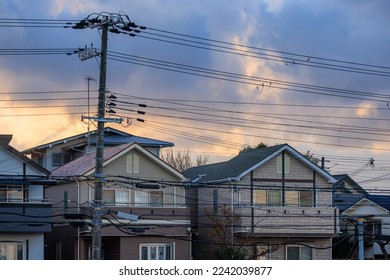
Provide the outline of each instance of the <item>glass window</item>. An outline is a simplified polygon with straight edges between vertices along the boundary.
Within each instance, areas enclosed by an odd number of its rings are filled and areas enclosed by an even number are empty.
[[[268,205],[271,206],[281,206],[281,191],[279,190],[268,190]]]
[[[135,154],[129,154],[126,161],[127,163],[127,173],[131,173],[135,174],[139,173],[140,169],[139,160],[139,156]]]
[[[286,259],[289,260],[312,260],[313,258],[313,249],[309,247],[305,246],[287,246],[286,251]]]
[[[284,163],[285,173],[290,173],[290,156],[289,158],[286,154],[284,157]],[[282,173],[282,160],[283,156],[281,155],[280,154],[277,158],[277,173]]]
[[[18,242],[0,242],[0,260],[22,260],[23,258],[23,244]]]
[[[266,190],[262,190],[256,189],[258,190],[254,190],[254,196],[253,194],[254,204],[266,205],[267,203],[267,192]]]
[[[150,206],[155,207],[162,207],[163,205],[163,191],[150,191]]]
[[[301,190],[300,192],[299,190],[300,202],[300,206],[303,207],[312,207],[313,205],[313,192],[310,190]]]
[[[5,188],[6,187],[0,186],[0,202],[6,202],[7,200],[7,192]]]
[[[135,206],[144,207],[148,207],[149,203],[148,198],[149,195],[147,191],[141,190],[136,190],[135,193]]]
[[[115,190],[115,204],[117,205],[121,205],[125,204],[126,205],[130,203],[130,197],[129,190]]]
[[[287,190],[285,193],[285,204],[288,206],[298,206],[299,204],[299,192],[295,190]]]
[[[64,165],[72,160],[71,154],[69,153],[53,153],[52,156],[52,165],[55,166],[60,166]]]
[[[173,258],[173,245],[171,244],[140,244],[140,259],[143,260],[172,260]]]
[[[213,212],[216,213],[218,212],[218,190],[213,190]]]
[[[114,205],[115,203],[115,194],[114,190],[103,190],[103,201],[108,205]]]

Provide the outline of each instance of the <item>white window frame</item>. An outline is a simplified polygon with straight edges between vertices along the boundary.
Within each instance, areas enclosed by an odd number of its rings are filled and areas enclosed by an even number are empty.
[[[25,243],[16,241],[14,242],[8,241],[10,242],[0,242],[0,260],[24,260],[25,258],[25,251],[24,244]]]
[[[254,202],[253,200],[254,205],[258,205],[274,207],[281,207],[282,205],[282,190],[278,188],[274,189],[255,189],[253,192],[253,196]],[[278,192],[278,194],[279,202],[277,203],[271,204],[270,197],[271,196],[270,192]],[[260,196],[264,199],[263,200],[259,202],[256,198],[257,198],[259,194],[264,193]],[[264,200],[265,198],[265,202]]]
[[[284,169],[285,174],[291,173],[290,172],[290,157],[286,155],[284,155],[284,159],[285,171]],[[280,174],[282,173],[282,160],[283,156],[282,155],[278,155],[280,156],[277,156],[277,173]]]
[[[134,195],[134,206],[139,207],[164,207],[165,203],[165,192],[162,190],[154,190],[140,189],[136,189]],[[152,193],[158,193],[156,192],[161,193],[162,197],[162,201],[161,205],[154,205],[151,200],[151,197]]]
[[[286,245],[286,254],[285,259],[288,260],[314,260],[314,249],[310,247],[301,245]],[[288,256],[288,251],[291,247],[292,248],[298,249],[298,255],[299,253],[298,259],[289,259]],[[306,250],[310,250],[310,252],[311,258],[302,258],[303,256],[303,251]]]
[[[131,205],[131,194],[130,189],[104,189],[103,192],[103,199],[107,205],[120,206],[126,206]],[[104,192],[113,192],[114,194],[114,200],[112,203],[111,201],[109,202],[105,201]],[[122,193],[127,192],[128,195],[127,196],[128,199],[125,201],[120,201],[119,198],[119,193],[121,193],[122,191]]]
[[[295,189],[291,190],[291,189],[285,191],[285,204],[286,206],[305,207],[313,207],[314,205],[314,194],[312,189]],[[303,205],[303,201],[302,197],[305,192],[306,194],[306,192],[310,193],[311,197],[311,201],[310,205]],[[297,194],[296,195],[296,197],[292,200],[287,199],[293,197],[287,195],[293,193]]]
[[[175,260],[175,243],[145,243],[143,244],[139,244],[139,260]],[[170,251],[170,258],[166,258],[169,257],[167,253],[168,247]],[[146,256],[143,254],[146,253]]]
[[[126,169],[127,173],[132,174],[138,174],[140,171],[140,157],[136,154],[132,153],[128,155],[126,159]]]
[[[23,202],[24,200],[24,193],[23,186],[11,185],[4,185],[0,186],[0,191],[2,192],[3,196],[1,201],[4,202]]]

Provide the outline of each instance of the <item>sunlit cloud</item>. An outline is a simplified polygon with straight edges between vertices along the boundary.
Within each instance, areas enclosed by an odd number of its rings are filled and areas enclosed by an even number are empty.
[[[361,117],[367,117],[372,116],[372,115],[374,111],[372,110],[375,106],[371,103],[366,102],[361,104],[360,104],[356,110],[355,111],[356,116]]]

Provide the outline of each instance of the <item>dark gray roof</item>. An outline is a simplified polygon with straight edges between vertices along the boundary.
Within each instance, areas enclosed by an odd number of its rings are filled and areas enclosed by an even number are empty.
[[[356,182],[347,174],[338,174],[332,176],[338,181],[332,185],[333,192],[338,192],[354,194],[366,195],[369,193]],[[347,182],[353,189],[353,191],[345,187],[345,182]]]
[[[107,126],[104,130],[104,142],[105,146],[114,146],[122,144],[131,143],[137,143],[141,146],[146,147],[161,147],[159,148],[167,147],[171,147],[175,145],[173,143],[144,137],[136,136]],[[34,151],[47,148],[58,144],[67,143],[73,140],[80,139],[86,139],[83,143],[77,145],[79,146],[86,145],[88,133],[83,133],[48,143],[31,148],[22,152],[25,154],[28,154]],[[90,140],[92,145],[96,144],[96,140],[97,130],[90,132]]]
[[[239,179],[246,174],[280,153],[284,150],[287,150],[312,168],[315,169],[323,175],[327,177],[329,181],[335,182],[335,179],[329,174],[306,158],[287,144],[283,144],[279,145],[255,149],[239,153],[238,155],[228,161],[196,167],[190,168],[183,173],[194,182],[202,183],[220,181],[227,181],[230,179]]]
[[[379,195],[369,194],[365,195],[351,194],[337,194],[333,195],[333,205],[338,208],[339,208],[340,212],[341,213],[360,201],[361,200],[365,198],[386,209],[390,211],[390,196],[388,195]]]

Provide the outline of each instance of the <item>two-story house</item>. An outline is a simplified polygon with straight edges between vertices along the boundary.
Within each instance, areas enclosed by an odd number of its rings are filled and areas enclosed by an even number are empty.
[[[332,206],[332,184],[336,181],[331,175],[287,144],[250,150],[240,153],[235,157],[227,161],[188,169],[184,173],[191,181],[188,204],[194,206],[191,210],[194,228],[193,249],[195,259],[234,258],[283,260],[288,259],[308,259],[327,260],[332,258],[332,238],[338,231],[338,214],[336,208]]]
[[[48,179],[49,171],[48,171],[9,145],[13,135],[0,135],[0,260],[4,259],[9,260],[44,260],[44,235],[51,231],[51,213],[52,205],[48,201],[44,199],[44,186],[53,182]]]
[[[60,167],[92,151],[96,150],[97,136],[97,130],[93,130],[95,131],[87,132],[47,143],[27,149],[23,153],[42,166],[50,171]],[[107,126],[104,130],[104,146],[109,147],[115,146],[123,144],[136,142],[141,146],[159,157],[161,148],[174,146],[174,143],[154,139],[136,136]]]
[[[103,171],[105,178],[103,185],[103,201],[101,234],[102,244],[102,258],[114,260],[138,260],[151,259],[155,260],[170,259],[191,259],[191,235],[189,213],[186,203],[185,176],[152,153],[136,143],[129,143],[104,149],[104,164]],[[46,253],[48,259],[91,259],[92,234],[91,229],[91,211],[94,199],[95,152],[90,152],[53,171],[51,177],[61,182],[57,185],[46,189],[47,196],[55,206],[53,211],[56,216],[60,216],[54,225],[52,233],[46,239]],[[138,219],[127,219],[125,214],[130,214]]]
[[[334,252],[333,254],[335,259],[389,259],[390,251],[390,229],[387,227],[390,222],[390,196],[386,195],[370,194],[349,176],[345,174],[333,176],[338,180],[333,187],[333,205],[339,209],[340,225],[340,231],[338,237],[334,239]]]

